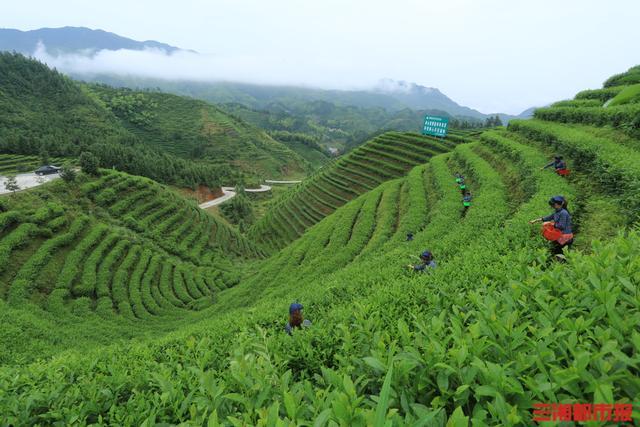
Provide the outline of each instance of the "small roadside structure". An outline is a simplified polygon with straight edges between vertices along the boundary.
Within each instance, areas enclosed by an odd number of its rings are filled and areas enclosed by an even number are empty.
[[[40,176],[47,175],[56,174],[60,172],[61,168],[56,166],[50,165],[45,165],[35,170],[35,174]]]

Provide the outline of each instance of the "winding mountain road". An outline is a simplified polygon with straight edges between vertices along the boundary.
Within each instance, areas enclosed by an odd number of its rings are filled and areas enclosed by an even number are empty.
[[[221,204],[231,199],[236,196],[236,192],[234,187],[221,187],[223,194],[224,195],[213,200],[201,204],[198,206],[202,209],[204,209]],[[266,192],[271,190],[271,186],[265,185],[261,185],[260,188],[254,189],[245,189],[245,192],[257,193],[262,192]]]

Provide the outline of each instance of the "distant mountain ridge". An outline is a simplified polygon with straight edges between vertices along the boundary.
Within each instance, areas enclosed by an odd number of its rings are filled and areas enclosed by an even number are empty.
[[[159,49],[171,53],[182,49],[167,44],[151,40],[147,41],[138,41],[99,29],[95,30],[83,27],[63,27],[61,28],[43,28],[35,30],[23,31],[12,29],[0,29],[0,51],[15,51],[28,56],[33,54],[41,42],[45,47],[48,54],[55,56],[72,53],[83,53],[92,54],[101,50],[118,50],[123,49],[134,50]]]
[[[374,88],[374,92],[387,94],[400,102],[408,108],[419,110],[424,109],[439,109],[444,110],[453,115],[472,117],[482,119],[488,115],[467,107],[461,106],[442,93],[439,89],[435,88],[422,86],[415,83],[403,81],[398,81],[386,78],[380,81],[377,87]]]
[[[397,112],[408,108],[414,110],[442,110],[453,116],[466,119],[484,120],[496,113],[485,114],[474,109],[460,105],[436,88],[423,86],[415,83],[390,79],[382,79],[377,86],[370,89],[352,90],[332,90],[282,85],[266,85],[227,81],[200,82],[185,80],[165,80],[141,76],[110,74],[74,74],[76,79],[138,89],[159,88],[166,92],[192,97],[215,103],[241,103],[251,108],[267,109],[276,104],[288,106],[302,103],[322,101],[332,103],[338,106],[353,106],[363,108],[383,108],[391,112]],[[157,49],[172,53],[183,49],[156,41],[137,41],[105,31],[79,27],[62,27],[23,31],[12,29],[0,29],[0,51],[15,51],[29,56],[35,52],[40,42],[50,55],[55,56],[71,53],[91,55],[101,50],[134,50]],[[512,118],[531,118],[532,112],[528,110],[518,116],[498,113],[505,125]]]
[[[350,106],[369,109],[382,108],[391,112],[398,112],[408,108],[415,111],[428,110],[438,110],[447,112],[451,116],[481,120],[497,114],[505,124],[512,118],[530,118],[533,112],[528,110],[518,115],[499,113],[487,114],[458,104],[437,89],[409,83],[411,90],[407,92],[401,90],[395,91],[385,90],[375,87],[370,90],[330,90],[305,87],[265,85],[235,82],[201,82],[182,80],[169,80],[132,76],[123,76],[112,74],[72,74],[76,79],[107,84],[118,87],[125,87],[141,89],[152,88],[184,96],[189,96],[216,104],[239,103],[251,108],[272,110],[276,106],[280,105],[290,112],[296,113],[301,103],[327,102],[343,107]]]
[[[388,95],[404,105],[406,107],[415,110],[421,110],[432,109],[443,110],[454,116],[469,117],[479,119],[483,119],[496,114],[507,124],[510,119],[517,118],[528,118],[533,116],[533,111],[535,107],[528,109],[517,115],[512,115],[501,113],[494,113],[486,114],[471,108],[460,105],[444,94],[437,88],[423,86],[415,83],[403,81],[398,81],[387,78],[381,80],[373,90],[374,92]]]

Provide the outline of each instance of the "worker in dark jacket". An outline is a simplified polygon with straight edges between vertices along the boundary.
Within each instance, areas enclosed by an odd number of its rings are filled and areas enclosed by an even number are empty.
[[[472,196],[470,192],[469,191],[465,191],[463,198],[463,205],[465,209],[465,210],[469,208],[471,206]]]
[[[553,242],[553,253],[561,258],[564,247],[570,248],[574,237],[572,229],[572,223],[571,216],[567,209],[567,200],[562,196],[554,196],[549,200],[549,204],[555,211],[549,215],[534,219],[529,222],[532,224],[538,222],[544,222],[557,231],[553,236],[557,236]]]
[[[545,169],[553,166],[557,174],[561,175],[563,176],[568,174],[568,171],[567,166],[565,161],[564,161],[562,156],[555,156],[553,161],[552,161],[540,169]]]
[[[425,271],[436,268],[436,263],[433,257],[433,254],[428,250],[426,250],[420,255],[421,263],[417,265],[409,265],[408,267],[416,271],[424,272]]]
[[[303,305],[299,303],[295,302],[290,305],[289,310],[289,321],[285,328],[286,333],[290,335],[292,334],[293,329],[298,328],[307,327],[311,325],[311,323],[309,320],[305,319],[302,313]]]
[[[464,176],[460,175],[461,174],[456,174],[456,182],[458,185],[460,190],[463,195],[466,191],[466,187],[465,180]]]

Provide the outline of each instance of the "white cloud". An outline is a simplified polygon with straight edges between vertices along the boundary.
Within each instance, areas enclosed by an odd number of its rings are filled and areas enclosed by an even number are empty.
[[[144,50],[103,50],[70,54],[54,55],[47,52],[45,45],[40,44],[32,56],[52,67],[66,73],[77,74],[88,74],[109,73],[172,80],[215,81],[228,81],[286,85],[302,85],[336,89],[344,89],[372,87],[378,80],[373,73],[371,78],[363,80],[359,72],[349,75],[348,70],[340,69],[339,64],[328,62],[322,63],[318,61],[296,62],[284,58],[275,61],[271,55],[222,55],[204,54],[183,50],[176,51],[169,53],[161,49],[148,48]]]
[[[613,0],[605,5],[599,0],[540,0],[533,2],[505,0],[349,0],[302,1],[298,0],[185,0],[174,2],[115,0],[107,2],[89,2],[82,0],[25,0],[3,4],[0,27],[27,29],[70,25],[100,28],[139,40],[154,40],[206,53],[198,55],[181,52],[172,55],[150,51],[99,52],[91,59],[75,56],[44,59],[62,70],[102,72],[106,71],[163,78],[219,79],[281,84],[302,84],[332,88],[366,87],[386,77],[436,87],[459,103],[487,112],[499,111],[516,113],[533,105],[540,105],[571,96],[581,89],[599,87],[604,79],[640,62],[637,42],[640,38],[640,3],[636,0]]]

